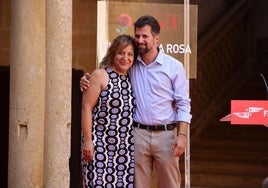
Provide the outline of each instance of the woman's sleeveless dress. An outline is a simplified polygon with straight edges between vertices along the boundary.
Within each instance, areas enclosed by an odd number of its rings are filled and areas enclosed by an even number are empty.
[[[83,158],[82,160],[83,182],[84,187],[105,188],[129,188],[134,187],[134,141],[132,129],[133,117],[135,101],[128,75],[120,75],[108,68],[106,70],[109,75],[109,82],[106,89],[101,92],[98,101],[93,110],[93,119],[92,132],[95,151],[93,161],[89,163]]]

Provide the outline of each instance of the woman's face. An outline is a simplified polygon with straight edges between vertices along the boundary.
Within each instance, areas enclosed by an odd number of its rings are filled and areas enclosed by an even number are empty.
[[[114,59],[113,67],[114,71],[118,73],[123,75],[126,74],[129,69],[133,64],[134,58],[134,49],[132,45],[128,45],[127,47],[121,50],[116,52]]]

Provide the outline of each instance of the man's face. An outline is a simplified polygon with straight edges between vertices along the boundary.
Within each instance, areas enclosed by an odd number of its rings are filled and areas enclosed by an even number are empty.
[[[157,47],[158,39],[158,35],[154,36],[153,35],[151,31],[151,26],[147,25],[143,26],[145,27],[137,28],[135,30],[135,37],[134,35],[136,45],[138,49],[140,54],[145,54],[152,50],[152,49]]]

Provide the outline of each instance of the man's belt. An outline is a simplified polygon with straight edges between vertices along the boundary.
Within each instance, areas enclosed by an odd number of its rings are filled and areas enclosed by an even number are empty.
[[[161,131],[172,130],[176,127],[176,123],[171,124],[157,125],[145,125],[135,122],[133,122],[133,127],[138,127],[136,128],[144,129],[152,131]]]

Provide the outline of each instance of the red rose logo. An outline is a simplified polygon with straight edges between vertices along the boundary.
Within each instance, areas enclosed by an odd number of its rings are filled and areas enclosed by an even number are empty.
[[[118,23],[119,21],[120,27],[121,28],[116,29],[116,32],[120,34],[122,34],[126,33],[126,32],[128,28],[128,27],[132,25],[132,18],[128,15],[124,13],[121,13],[119,17],[117,19]]]

